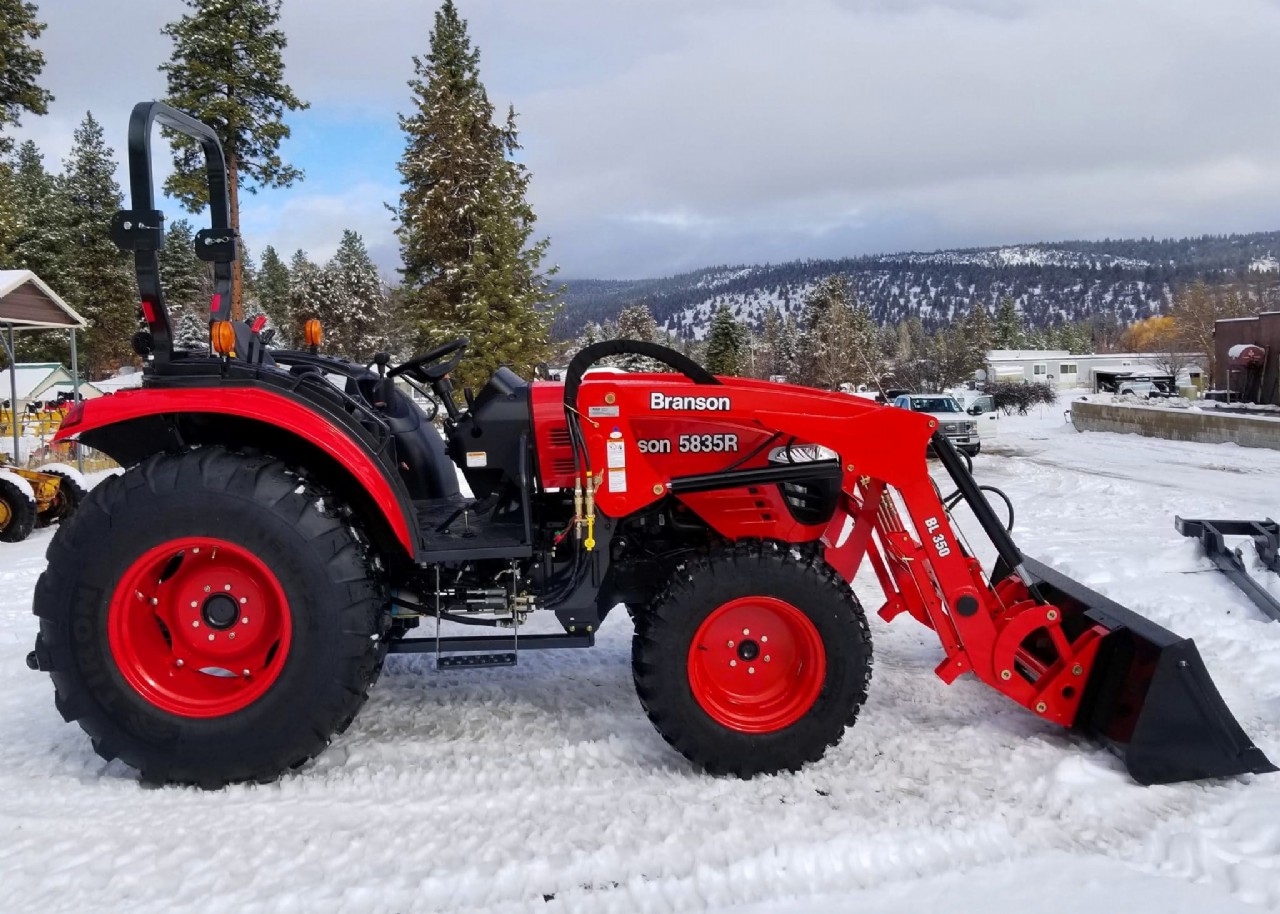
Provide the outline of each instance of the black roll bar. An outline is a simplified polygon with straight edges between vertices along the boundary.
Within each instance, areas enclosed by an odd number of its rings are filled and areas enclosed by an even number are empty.
[[[131,209],[117,213],[111,225],[111,238],[121,249],[133,252],[142,308],[152,339],[152,350],[157,362],[169,361],[173,347],[172,325],[165,302],[159,271],[158,252],[164,244],[164,215],[155,206],[151,150],[151,137],[155,123],[198,141],[204,155],[212,225],[196,233],[195,252],[200,259],[213,264],[214,292],[210,310],[210,322],[231,319],[233,265],[238,256],[238,242],[231,227],[227,165],[219,139],[211,127],[161,102],[139,102],[132,110],[128,131],[128,151]]]

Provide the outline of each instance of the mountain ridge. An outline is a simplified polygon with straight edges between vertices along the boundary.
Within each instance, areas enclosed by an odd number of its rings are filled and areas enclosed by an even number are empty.
[[[836,259],[804,259],[775,264],[713,266],[668,277],[635,280],[565,279],[564,305],[552,330],[559,339],[576,337],[587,323],[613,320],[624,307],[640,302],[648,304],[660,326],[682,338],[704,339],[712,313],[725,303],[738,319],[757,327],[770,307],[798,315],[809,288],[833,272],[845,275],[878,324],[894,324],[915,316],[930,330],[947,323],[978,299],[993,309],[1006,296],[1014,299],[1029,327],[1041,327],[1111,316],[1125,324],[1166,310],[1177,287],[1199,280],[1274,280],[1280,272],[1280,230],[1244,234],[1206,235],[1177,239],[1113,239],[1032,243],[867,255]]]

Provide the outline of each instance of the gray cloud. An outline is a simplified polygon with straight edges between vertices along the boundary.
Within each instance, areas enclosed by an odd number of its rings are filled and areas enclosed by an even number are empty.
[[[553,236],[553,255],[568,276],[642,276],[709,264],[1052,238],[1194,233],[1274,228],[1280,207],[1280,121],[1269,112],[1280,77],[1280,6],[1268,0],[956,0],[949,2],[870,0],[722,0],[629,2],[462,0],[492,100],[518,109],[541,231]],[[407,0],[286,0],[289,79],[316,107],[299,117],[391,117],[406,104],[411,53],[425,53],[434,6]],[[29,133],[63,148],[84,108],[94,107],[122,146],[123,112],[133,100],[163,89],[154,65],[168,50],[157,28],[180,9],[174,0],[106,4],[98,0],[46,0],[48,83],[59,97],[52,117],[31,120]],[[393,161],[367,180],[378,199],[311,186],[249,200],[245,221],[283,250],[332,244],[343,225],[358,226],[390,265],[395,243],[377,205],[395,195]]]

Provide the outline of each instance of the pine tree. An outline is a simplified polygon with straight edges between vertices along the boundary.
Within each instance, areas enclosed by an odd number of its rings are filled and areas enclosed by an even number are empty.
[[[44,67],[44,55],[32,45],[40,37],[46,26],[37,19],[38,9],[35,3],[22,0],[0,0],[0,131],[19,124],[23,112],[44,115],[53,96],[36,83]]]
[[[759,343],[758,376],[766,379],[772,376],[783,374],[779,369],[779,352],[781,348],[784,320],[776,308],[769,308],[765,315]]]
[[[803,309],[801,340],[797,366],[803,383],[833,389],[844,383],[861,383],[876,380],[879,373],[875,325],[864,305],[852,300],[852,291],[846,278],[840,275],[831,275],[817,284],[806,299]]]
[[[855,299],[850,305],[850,348],[847,350],[851,366],[851,380],[856,384],[871,384],[877,382],[881,373],[878,340],[878,330],[865,304]]]
[[[304,251],[298,249],[292,257],[289,268],[289,311],[292,322],[289,335],[292,340],[303,340],[303,328],[307,320],[320,317],[325,306],[321,300],[325,284],[320,267],[310,260]]]
[[[964,376],[970,376],[975,371],[986,369],[988,353],[992,348],[992,326],[984,304],[975,300],[972,304],[971,309],[964,322],[961,341],[964,353]]]
[[[41,153],[33,142],[27,141],[19,147],[12,161],[0,166],[0,222],[5,208],[11,206],[14,216],[8,227],[0,252],[7,250],[0,267],[32,270],[56,291],[60,289],[60,278],[68,255],[74,247],[70,240],[66,208],[56,192],[56,178],[46,171]],[[22,360],[69,364],[69,342],[64,331],[25,333],[17,338]]]
[[[14,159],[12,170],[12,199],[20,216],[10,241],[6,266],[32,270],[58,292],[58,275],[72,246],[68,232],[68,214],[60,209],[61,200],[56,194],[56,178],[46,170],[42,155],[33,141],[27,141],[20,146]]]
[[[80,361],[95,377],[131,359],[129,338],[138,326],[137,309],[138,294],[129,257],[115,246],[108,236],[110,222],[124,199],[115,178],[116,165],[113,152],[104,142],[102,129],[90,112],[74,133],[72,150],[55,185],[55,195],[59,200],[57,210],[66,219],[65,230],[71,243],[65,264],[56,280],[59,294],[88,321]]]
[[[712,374],[733,376],[741,373],[742,342],[740,338],[739,327],[727,305],[722,304],[713,316],[707,340],[706,367]]]
[[[1002,298],[997,310],[994,329],[992,335],[994,349],[1015,350],[1023,348],[1026,343],[1023,321],[1015,302],[1012,298],[1007,296]]]
[[[464,383],[477,383],[503,363],[526,372],[547,354],[550,316],[542,307],[556,297],[540,267],[549,241],[530,242],[536,217],[526,198],[530,175],[524,166],[512,158],[519,148],[514,111],[509,109],[504,125],[494,124],[494,109],[479,78],[479,51],[473,47],[452,0],[446,0],[436,14],[427,58],[414,57],[415,77],[409,82],[413,97],[412,112],[399,118],[407,143],[398,167],[405,185],[397,210],[405,291],[417,323],[419,346],[426,347],[460,335],[469,337],[472,349],[458,374]]]
[[[164,245],[158,255],[161,280],[167,306],[175,313],[186,310],[196,314],[207,313],[212,291],[212,279],[209,267],[196,256],[194,244],[194,230],[186,219],[179,219],[171,223],[166,231]]]
[[[208,305],[212,292],[212,277],[208,265],[198,259],[195,252],[193,228],[187,220],[177,219],[166,230],[164,245],[158,254],[161,282],[177,348],[192,351],[207,350],[209,337],[208,322]]]
[[[627,306],[619,315],[616,327],[603,331],[610,333],[607,339],[622,339],[646,342],[664,342],[664,337],[648,305],[643,302]],[[627,372],[656,372],[669,371],[667,367],[647,357],[635,354],[626,354],[609,361]]]
[[[290,277],[289,270],[271,245],[263,250],[261,264],[255,275],[255,284],[259,308],[268,317],[268,327],[276,330],[275,345],[285,349],[294,345],[294,321],[292,315],[290,296]]]
[[[792,383],[797,383],[797,363],[800,346],[800,331],[796,317],[792,314],[787,314],[783,321],[782,329],[779,338],[779,344],[774,356],[774,364],[776,373]]]
[[[331,351],[355,359],[368,359],[386,343],[389,318],[384,285],[360,235],[354,231],[346,230],[334,259],[325,267],[323,284],[332,289],[327,299],[322,302],[320,316],[329,336]]]
[[[191,307],[179,305],[170,309],[170,317],[172,322],[175,348],[180,350],[208,352],[210,332],[208,320],[200,315]]]
[[[277,27],[282,0],[184,0],[190,12],[165,26],[162,32],[174,40],[171,61],[160,66],[168,81],[167,103],[212,126],[219,135],[227,162],[232,229],[240,231],[239,191],[255,192],[259,188],[288,187],[303,177],[302,172],[284,161],[279,154],[280,143],[292,133],[283,120],[284,113],[308,108],[285,82],[282,52],[287,43],[285,33]],[[165,190],[197,214],[208,202],[203,167],[203,155],[195,141],[183,136],[173,136],[174,172],[166,181]],[[233,285],[233,318],[243,318],[243,270],[237,262]]]

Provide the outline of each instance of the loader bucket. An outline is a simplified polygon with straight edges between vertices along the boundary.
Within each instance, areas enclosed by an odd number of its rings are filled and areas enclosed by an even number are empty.
[[[1122,758],[1132,778],[1145,785],[1278,771],[1261,750],[1252,743],[1226,705],[1206,669],[1193,641],[1179,636],[1035,560],[1023,558],[1022,570],[1048,601],[1064,609],[1064,619],[1073,615],[1107,630],[1088,679],[1074,726],[1100,739]]]

